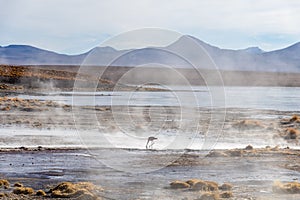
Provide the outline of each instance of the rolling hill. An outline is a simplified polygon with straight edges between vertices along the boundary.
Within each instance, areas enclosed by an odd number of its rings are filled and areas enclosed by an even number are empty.
[[[26,45],[11,45],[3,47],[0,47],[0,64],[13,65],[80,65],[88,55],[90,64],[102,66],[108,64],[118,66],[135,66],[147,63],[157,63],[174,66],[180,68],[191,68],[190,64],[178,56],[170,53],[168,51],[180,48],[184,50],[189,48],[185,40],[191,39],[199,45],[203,47],[220,70],[248,71],[285,72],[300,72],[300,43],[297,43],[286,48],[268,52],[265,52],[257,47],[251,47],[244,49],[238,50],[222,49],[211,45],[191,36],[186,37],[182,37],[169,46],[160,48],[148,48],[128,50],[117,50],[110,47],[96,47],[85,53],[77,55],[71,55],[61,54]],[[201,63],[201,66],[196,66],[200,68],[206,68],[207,63]],[[193,58],[197,59],[197,52],[194,51]],[[115,60],[114,58],[119,58]]]

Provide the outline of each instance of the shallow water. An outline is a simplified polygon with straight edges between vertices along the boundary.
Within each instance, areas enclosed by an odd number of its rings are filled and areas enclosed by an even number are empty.
[[[284,200],[299,199],[300,195],[280,195],[272,193],[272,184],[274,180],[280,180],[285,181],[298,180],[300,176],[299,172],[286,169],[283,166],[291,161],[289,157],[280,154],[264,156],[234,157],[201,157],[201,151],[191,152],[187,155],[196,156],[193,160],[197,160],[198,164],[194,165],[180,166],[167,166],[166,162],[170,157],[177,158],[181,156],[183,152],[179,151],[143,151],[131,149],[95,149],[92,156],[89,151],[82,150],[56,151],[19,152],[0,153],[1,166],[0,171],[5,177],[9,177],[11,182],[19,181],[36,189],[43,187],[47,187],[49,183],[54,184],[65,180],[72,181],[91,181],[102,186],[104,190],[103,196],[114,199],[184,199],[185,197],[189,199],[196,199],[200,194],[196,192],[177,190],[171,190],[167,188],[170,182],[174,180],[187,180],[193,178],[216,181],[220,184],[224,182],[229,182],[233,184],[234,199],[269,199]],[[147,172],[147,168],[152,170]]]
[[[217,89],[224,92],[224,93],[212,100],[212,93],[216,87],[210,88],[200,86],[198,87],[181,87],[177,86],[172,88],[172,92],[141,92],[137,91],[127,92],[120,92],[116,91],[112,92],[60,92],[47,94],[50,96],[36,96],[20,95],[19,97],[27,99],[36,98],[42,100],[52,100],[67,104],[72,104],[77,106],[86,105],[93,105],[106,106],[111,105],[134,106],[191,106],[206,107],[210,108],[223,106],[224,105],[228,108],[240,108],[265,109],[287,111],[299,111],[300,89],[299,87],[222,87]]]
[[[272,193],[272,184],[273,180],[289,181],[298,180],[300,176],[299,171],[286,168],[287,165],[298,166],[298,157],[282,155],[257,155],[246,157],[204,157],[209,151],[203,151],[203,144],[205,140],[205,132],[211,123],[212,115],[222,115],[223,109],[211,109],[210,91],[202,87],[197,87],[194,92],[197,99],[181,98],[176,97],[191,97],[191,91],[184,91],[185,88],[178,88],[178,91],[170,92],[98,92],[96,96],[92,93],[77,93],[73,98],[72,93],[61,92],[45,96],[19,96],[23,98],[46,100],[53,100],[64,104],[83,105],[103,105],[123,105],[109,110],[99,110],[95,113],[93,108],[78,107],[79,113],[66,111],[58,106],[42,113],[21,111],[9,112],[2,112],[1,119],[10,119],[9,124],[4,124],[0,129],[0,147],[34,147],[41,146],[46,147],[87,148],[86,150],[21,152],[0,152],[0,173],[3,177],[7,177],[12,181],[20,181],[37,189],[42,185],[46,186],[61,181],[91,181],[104,187],[105,191],[103,195],[112,199],[182,199],[186,198],[193,199],[199,197],[199,193],[187,191],[175,191],[166,188],[172,180],[186,180],[192,178],[216,181],[219,183],[230,182],[234,185],[234,199],[274,199],[278,200],[299,199],[299,195],[278,195]],[[224,124],[222,133],[215,135],[213,128],[211,134],[218,137],[208,150],[215,149],[222,149],[243,148],[249,144],[255,147],[275,146],[299,148],[299,146],[289,143],[281,138],[274,138],[278,127],[272,127],[270,123],[278,124],[281,118],[290,116],[299,109],[298,104],[300,96],[299,88],[262,88],[226,87],[226,108],[236,107],[239,109],[227,109],[225,117],[220,119]],[[245,119],[253,119],[260,120],[272,129],[265,128],[245,130],[237,128],[232,128],[232,124]],[[182,156],[185,151],[192,155],[187,165],[167,166]],[[23,124],[14,124],[15,120],[31,119],[42,124],[41,128],[31,128]],[[145,150],[146,141],[149,135],[154,135],[159,138],[153,146],[155,150]],[[201,115],[195,124],[193,112],[196,101]],[[183,120],[185,127],[176,125]],[[195,129],[199,121],[200,129]],[[192,149],[201,151],[183,150]]]

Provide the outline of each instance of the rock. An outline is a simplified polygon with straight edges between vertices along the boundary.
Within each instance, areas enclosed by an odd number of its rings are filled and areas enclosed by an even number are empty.
[[[253,146],[249,145],[245,147],[245,150],[253,150],[254,149]]]
[[[190,185],[188,183],[181,181],[175,180],[177,181],[174,181],[170,183],[170,187],[173,189],[179,189],[190,188]]]
[[[14,187],[13,193],[15,194],[19,194],[30,195],[34,193],[34,190],[32,188],[26,187],[16,187],[15,189]]]
[[[64,105],[63,108],[64,110],[70,112],[72,109],[73,108],[69,105]]]

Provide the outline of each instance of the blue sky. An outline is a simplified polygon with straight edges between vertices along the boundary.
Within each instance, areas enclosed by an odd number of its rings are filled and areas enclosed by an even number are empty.
[[[300,1],[294,0],[195,0],[106,0],[0,0],[0,45],[5,46],[11,44],[27,44],[62,53],[73,54],[82,53],[98,45],[105,40],[117,34],[139,28],[152,27],[174,30],[184,34],[192,35],[204,41],[221,48],[240,49],[252,46],[258,46],[265,50],[272,50],[286,47],[300,41]]]

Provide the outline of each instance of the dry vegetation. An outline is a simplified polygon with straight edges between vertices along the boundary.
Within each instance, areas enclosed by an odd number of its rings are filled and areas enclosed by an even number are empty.
[[[300,194],[300,183],[298,182],[293,182],[283,183],[279,181],[275,181],[272,188],[273,192],[277,193],[292,194]]]
[[[173,189],[182,189],[192,191],[197,191],[201,193],[201,196],[196,199],[203,200],[217,200],[221,198],[229,198],[233,197],[232,188],[233,186],[229,183],[225,183],[220,186],[219,186],[217,182],[211,181],[207,181],[199,179],[189,179],[191,180],[183,181],[177,180],[170,183],[170,188]]]
[[[49,79],[68,80],[75,80],[78,73],[59,70],[51,70],[33,67],[13,66],[11,66],[1,65],[0,70],[0,76],[4,77],[8,77],[17,79],[23,77],[37,78],[44,79]],[[91,78],[86,76],[85,76],[81,75],[82,78]]]
[[[47,87],[57,88],[65,90],[73,90],[74,82],[77,81],[81,88],[76,88],[79,90],[95,89],[93,88],[89,88],[95,85],[95,82],[97,82],[97,91],[111,91],[117,88],[117,90],[133,90],[137,89],[141,91],[161,91],[162,89],[153,88],[135,87],[123,85],[119,85],[114,82],[114,78],[109,77],[105,78],[79,73],[75,70],[70,70],[69,67],[33,66],[18,66],[0,65],[0,82],[2,83],[2,87],[0,84],[0,90],[11,91],[17,91],[22,89],[29,90],[28,92],[32,92],[32,89],[39,89],[41,90],[46,89],[50,89]],[[98,74],[99,67],[94,67],[96,68],[90,70],[96,70],[94,74]],[[78,70],[80,68],[76,67],[74,68]]]
[[[99,200],[102,198],[98,197],[98,193],[104,190],[100,187],[95,185],[89,182],[77,182],[79,183],[64,182],[60,183],[49,190],[48,191],[41,189],[34,191],[34,189],[29,187],[25,187],[20,183],[15,183],[12,192],[9,187],[10,185],[7,180],[0,180],[0,184],[4,184],[5,188],[4,192],[0,193],[0,198],[2,197],[10,199],[17,199],[15,200],[24,199],[37,199],[37,197],[43,197],[46,199],[60,199],[64,198],[71,199],[97,200]]]
[[[290,142],[299,143],[300,135],[300,130],[299,132],[300,124],[300,117],[297,115],[293,115],[292,117],[283,119],[280,121],[281,129],[279,135],[281,137]]]
[[[256,120],[243,120],[233,124],[233,127],[239,129],[239,130],[256,129],[262,129],[267,127],[260,121]]]
[[[59,104],[56,103],[52,101],[42,101],[34,99],[24,99],[16,97],[0,97],[0,110],[2,111],[6,111],[17,110],[30,112],[37,111],[44,111],[51,107],[59,107]]]

